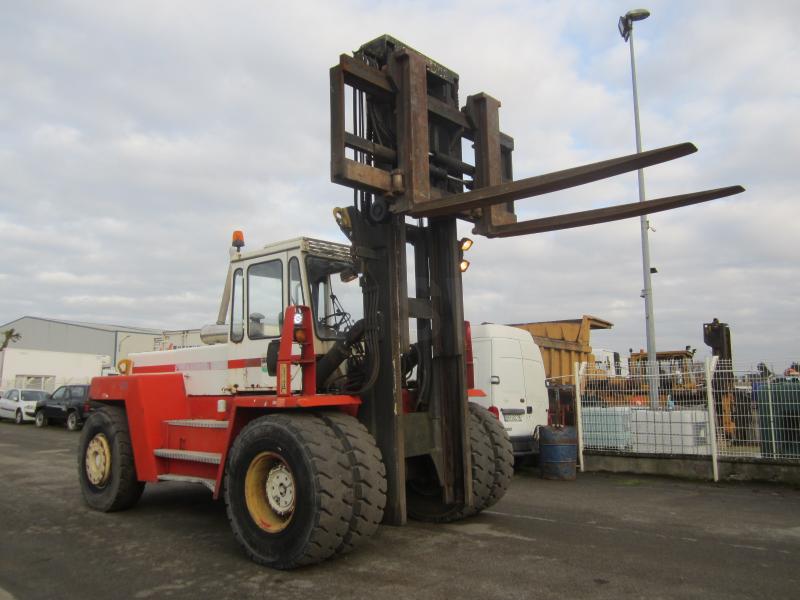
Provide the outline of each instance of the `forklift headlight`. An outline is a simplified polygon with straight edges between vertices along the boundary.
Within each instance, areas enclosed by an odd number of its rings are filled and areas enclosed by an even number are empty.
[[[293,324],[296,326],[302,326],[303,322],[303,313],[299,311],[294,313],[293,320]]]

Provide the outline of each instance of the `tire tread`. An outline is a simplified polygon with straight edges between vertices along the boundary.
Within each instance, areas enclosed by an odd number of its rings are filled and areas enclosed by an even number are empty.
[[[353,505],[352,490],[347,487],[348,468],[343,447],[334,432],[312,414],[284,415],[272,414],[251,421],[238,436],[231,451],[225,477],[225,495],[226,511],[235,537],[250,559],[257,563],[281,569],[289,569],[318,563],[332,556],[338,549],[347,533]],[[260,434],[259,429],[266,423],[283,427],[289,432],[303,449],[311,467],[312,486],[316,491],[318,505],[313,525],[305,541],[295,555],[280,557],[276,560],[270,560],[261,555],[247,543],[238,523],[229,494],[233,486],[231,480],[231,466],[246,443]]]
[[[84,481],[84,459],[85,449],[88,443],[92,428],[88,426],[84,428],[79,446],[83,451],[78,453],[78,462],[79,476],[86,501],[92,508],[105,512],[112,512],[124,510],[130,508],[137,503],[143,492],[145,484],[137,479],[134,457],[127,417],[124,407],[106,406],[102,407],[90,416],[90,420],[98,421],[104,418],[108,419],[110,425],[107,437],[111,446],[112,458],[112,466],[114,462],[114,452],[118,453],[119,461],[119,480],[117,489],[110,501],[87,495]]]
[[[344,447],[350,470],[350,483],[354,489],[353,508],[348,530],[338,550],[339,553],[348,553],[375,533],[383,518],[387,490],[386,471],[381,454],[373,437],[364,426],[355,418],[340,412],[324,412],[319,415],[323,422],[337,435]]]

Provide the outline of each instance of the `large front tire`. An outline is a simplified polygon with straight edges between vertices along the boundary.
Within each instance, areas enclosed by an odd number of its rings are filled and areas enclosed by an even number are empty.
[[[340,412],[326,412],[320,414],[321,418],[335,433],[345,449],[351,474],[351,479],[354,491],[354,504],[348,530],[337,552],[347,553],[373,535],[382,521],[386,500],[387,487],[385,466],[380,452],[373,437],[364,426],[355,418]]]
[[[91,508],[104,512],[110,512],[128,509],[137,503],[143,491],[145,484],[137,479],[135,464],[126,413],[122,407],[112,406],[104,406],[93,413],[86,422],[79,441],[78,464],[79,481],[84,499]]]
[[[317,416],[309,415],[268,415],[250,422],[237,437],[229,454],[225,477],[224,496],[228,517],[235,537],[253,561],[273,568],[288,569],[320,562],[332,556],[342,545],[352,516],[354,492],[352,488],[345,450],[334,432]]]

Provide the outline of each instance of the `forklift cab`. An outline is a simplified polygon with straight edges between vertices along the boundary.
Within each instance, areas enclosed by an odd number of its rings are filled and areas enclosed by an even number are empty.
[[[291,305],[305,305],[310,307],[313,323],[315,354],[325,353],[335,342],[344,338],[347,331],[361,317],[363,310],[360,288],[348,245],[340,244],[307,238],[296,238],[244,253],[239,246],[231,257],[229,277],[223,299],[230,359],[246,359],[257,356],[266,358],[268,347],[279,343],[286,308]],[[257,387],[274,385],[274,376],[264,372],[271,382],[265,381]]]

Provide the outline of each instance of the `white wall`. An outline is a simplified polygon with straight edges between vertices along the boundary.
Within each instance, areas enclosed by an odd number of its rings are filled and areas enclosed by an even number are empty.
[[[0,388],[5,389],[17,386],[17,377],[22,376],[30,376],[45,377],[44,385],[45,391],[51,391],[61,385],[89,383],[92,377],[101,375],[103,364],[110,364],[110,357],[100,355],[8,348],[2,352],[2,361],[0,361]]]

